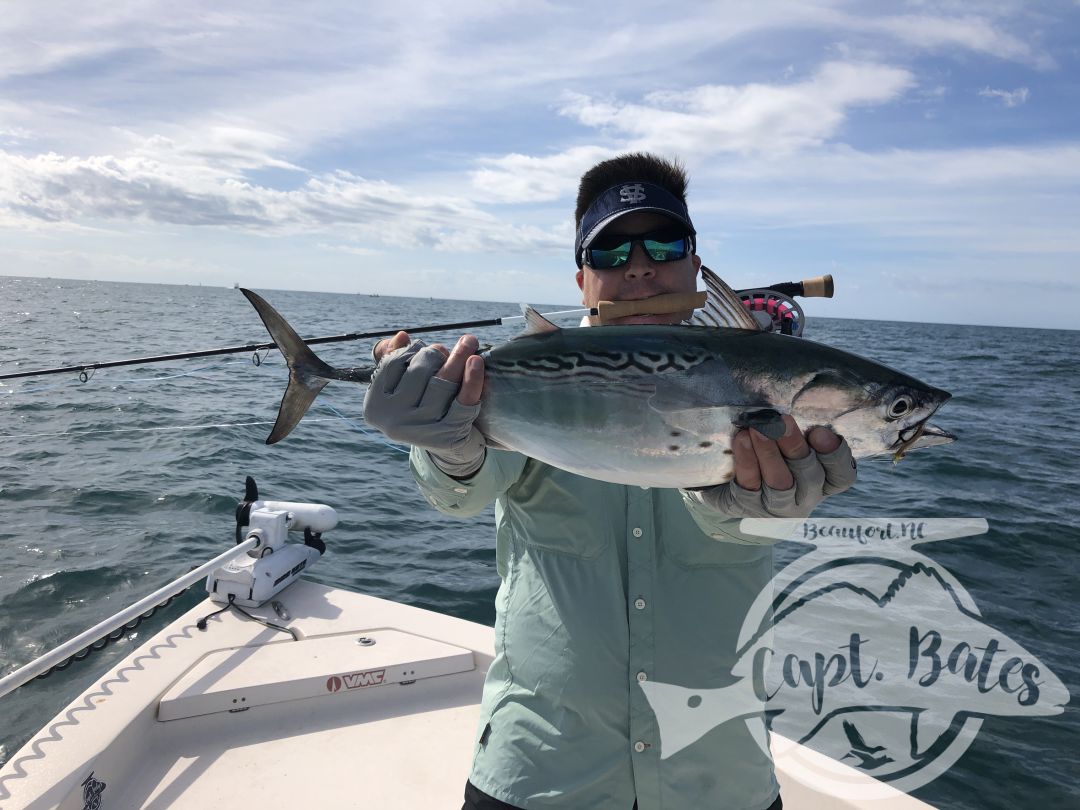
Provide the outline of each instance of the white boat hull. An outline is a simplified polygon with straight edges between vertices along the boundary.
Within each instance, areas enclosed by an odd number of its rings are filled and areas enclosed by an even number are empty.
[[[132,653],[68,706],[0,769],[0,810],[68,808],[195,808],[235,806],[264,808],[357,807],[431,809],[459,807],[475,746],[482,681],[494,654],[494,633],[490,627],[368,596],[300,581],[276,597],[292,618],[284,623],[268,605],[250,611],[271,622],[287,624],[302,635],[299,642],[230,611],[210,619],[206,631],[197,630],[196,621],[219,607],[208,600],[182,616]],[[926,805],[849,768],[773,734],[773,748],[786,809],[837,810],[869,806],[879,810],[915,810]],[[817,778],[826,767],[856,788],[852,798],[833,797]]]

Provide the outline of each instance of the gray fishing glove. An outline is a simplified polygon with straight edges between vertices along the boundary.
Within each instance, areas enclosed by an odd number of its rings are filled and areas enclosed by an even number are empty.
[[[485,460],[485,444],[482,436],[473,424],[480,411],[480,405],[464,406],[456,399],[461,384],[434,377],[446,360],[440,350],[415,340],[406,347],[385,356],[376,368],[365,396],[363,413],[366,422],[382,431],[388,438],[425,449],[439,468],[452,477],[464,478],[476,472]]]
[[[821,454],[810,448],[808,456],[798,459],[785,459],[794,479],[794,485],[786,490],[776,490],[762,482],[759,490],[746,490],[734,481],[716,486],[689,492],[692,498],[732,518],[803,518],[809,516],[815,507],[826,497],[849,489],[856,482],[857,466],[846,440],[841,440],[840,446],[828,453]]]

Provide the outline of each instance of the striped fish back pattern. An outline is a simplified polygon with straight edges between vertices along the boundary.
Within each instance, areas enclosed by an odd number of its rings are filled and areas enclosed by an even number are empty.
[[[576,348],[563,340],[540,340],[532,345],[507,344],[485,358],[488,374],[498,377],[507,378],[527,377],[550,382],[574,381],[581,382],[623,382],[646,381],[658,375],[690,371],[708,359],[708,353],[683,345],[673,349],[652,347],[635,349],[614,348],[617,342],[634,343],[632,339],[620,340],[610,339],[613,348]],[[600,337],[599,332],[608,328],[590,329],[594,337]]]

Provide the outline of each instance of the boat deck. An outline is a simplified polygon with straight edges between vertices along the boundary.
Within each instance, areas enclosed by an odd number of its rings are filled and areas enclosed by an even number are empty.
[[[204,632],[195,623],[219,606],[202,602],[137,649],[64,710],[0,769],[0,810],[62,808],[180,808],[231,805],[266,808],[321,807],[458,808],[475,746],[482,680],[494,654],[492,628],[380,599],[300,580],[276,597],[291,619],[281,619],[269,605],[249,611],[269,621],[287,624],[302,636],[299,642],[230,611],[211,618]],[[912,810],[929,806],[773,734],[773,747],[786,808],[808,810],[871,807],[881,810]],[[824,768],[852,785],[851,799],[823,793],[814,783]]]

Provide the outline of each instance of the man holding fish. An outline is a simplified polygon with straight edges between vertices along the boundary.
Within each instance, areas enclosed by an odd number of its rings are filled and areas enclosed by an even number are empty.
[[[464,810],[579,808],[670,810],[709,808],[768,810],[782,807],[771,761],[741,721],[723,724],[677,754],[661,759],[659,727],[639,684],[652,680],[703,688],[724,686],[737,657],[736,640],[746,610],[774,574],[769,541],[739,533],[740,517],[805,517],[825,496],[846,490],[855,482],[855,464],[847,442],[827,427],[813,426],[805,436],[792,416],[765,409],[752,413],[726,450],[734,464],[705,485],[635,486],[580,475],[499,446],[497,424],[477,426],[486,368],[475,336],[463,335],[451,350],[414,341],[401,332],[375,347],[378,364],[365,401],[365,419],[391,438],[412,444],[411,465],[421,490],[432,505],[448,515],[471,516],[496,502],[497,564],[502,581],[497,598],[496,656],[487,674],[473,768],[466,789]],[[672,301],[667,295],[694,292],[702,263],[695,251],[696,233],[686,208],[686,174],[678,164],[645,153],[604,160],[582,176],[577,204],[576,279],[587,308],[604,301]],[[708,449],[682,411],[675,410],[658,457]],[[657,303],[656,312],[626,316],[604,324],[679,324],[692,315]],[[593,377],[610,373],[606,358],[578,353],[576,371]],[[557,329],[534,317],[533,329]]]

